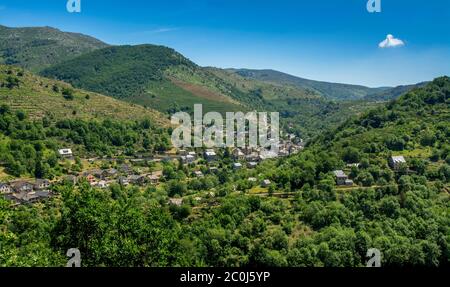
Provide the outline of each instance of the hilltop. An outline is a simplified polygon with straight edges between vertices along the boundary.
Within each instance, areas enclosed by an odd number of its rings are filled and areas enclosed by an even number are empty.
[[[45,68],[88,52],[101,48],[107,47],[108,45],[99,40],[92,37],[77,33],[63,32],[57,29],[50,27],[36,27],[14,28],[6,27],[0,25],[0,64],[17,65],[35,72],[39,71]]]
[[[109,47],[89,53],[44,70],[41,74],[47,77],[51,77],[68,82],[77,87],[102,93],[120,99],[139,104],[152,107],[165,112],[179,110],[187,110],[192,109],[194,103],[203,103],[206,110],[233,111],[242,109],[240,104],[216,89],[208,87],[208,82],[215,81],[201,72],[201,68],[174,50],[163,46],[147,45],[139,45],[137,46],[125,46]],[[201,83],[194,83],[198,78]]]

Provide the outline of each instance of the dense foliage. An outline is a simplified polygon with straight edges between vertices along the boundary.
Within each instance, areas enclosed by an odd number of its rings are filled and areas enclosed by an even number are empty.
[[[168,149],[169,143],[167,131],[161,128],[155,127],[150,120],[145,120],[133,122],[125,122],[109,120],[97,121],[87,121],[79,119],[53,121],[45,117],[39,120],[30,121],[22,110],[14,112],[6,105],[1,105],[0,110],[0,160],[8,173],[14,176],[33,175],[39,178],[51,178],[55,175],[60,175],[63,171],[68,172],[68,168],[58,165],[58,159],[57,150],[69,146],[74,146],[77,156],[100,155],[107,155],[112,156],[122,152],[126,154],[133,154],[140,151],[150,154]]]
[[[75,57],[82,54],[107,46],[108,45],[94,38],[80,34],[72,33],[66,33],[50,27],[28,28],[13,28],[5,27],[0,25],[0,64],[17,65],[34,71],[38,71],[50,66]]]
[[[148,84],[154,81],[162,81],[164,70],[171,66],[182,65],[192,66],[194,64],[172,49],[163,46],[147,45],[140,45],[138,46],[128,46],[110,47],[95,51],[81,56],[77,58],[49,68],[43,71],[41,74],[48,77],[53,77],[70,83],[77,87],[124,99],[144,93]]]
[[[423,88],[414,90],[386,106],[349,121],[336,130],[317,138],[301,153],[290,158],[264,162],[255,170],[231,171],[228,151],[224,152],[219,174],[209,174],[202,178],[185,180],[196,167],[166,163],[163,170],[164,180],[161,189],[151,186],[144,190],[132,187],[126,188],[115,185],[106,190],[93,189],[85,182],[77,186],[63,185],[54,188],[59,196],[44,204],[11,208],[5,201],[0,201],[0,264],[6,266],[49,266],[65,264],[64,253],[70,248],[80,248],[83,266],[365,266],[367,249],[376,248],[382,251],[382,266],[448,266],[450,262],[449,131],[449,118],[450,78],[442,77]],[[246,194],[252,187],[246,180],[250,175],[271,179],[274,183],[269,189],[269,194],[252,195]],[[343,168],[359,186],[349,188],[337,188],[331,171]],[[394,170],[388,167],[387,160],[391,154],[403,154],[408,160],[407,165]],[[22,115],[3,112],[3,116],[20,126]],[[78,130],[83,123],[61,123],[59,129]],[[182,206],[168,205],[169,197],[180,197],[184,198]],[[202,194],[202,204],[198,204],[197,194]],[[106,128],[104,123],[95,129]]]

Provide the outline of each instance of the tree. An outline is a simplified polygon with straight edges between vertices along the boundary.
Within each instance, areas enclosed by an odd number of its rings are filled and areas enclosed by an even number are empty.
[[[350,163],[358,163],[360,159],[360,155],[358,150],[356,148],[352,147],[349,147],[344,150],[343,155],[342,157],[345,162]]]
[[[355,180],[356,182],[361,184],[366,187],[369,187],[373,185],[374,183],[374,179],[372,175],[368,172],[366,171],[362,171]]]
[[[62,90],[62,94],[65,99],[68,100],[73,100],[74,98],[74,91],[72,89],[64,87]]]

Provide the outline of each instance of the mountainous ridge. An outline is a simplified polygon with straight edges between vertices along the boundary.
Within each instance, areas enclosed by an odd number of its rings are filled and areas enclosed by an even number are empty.
[[[78,33],[64,32],[52,27],[34,27],[12,28],[0,25],[0,63],[4,64],[17,65],[36,72],[50,66],[75,57],[94,50],[107,47],[107,44],[93,37]]]

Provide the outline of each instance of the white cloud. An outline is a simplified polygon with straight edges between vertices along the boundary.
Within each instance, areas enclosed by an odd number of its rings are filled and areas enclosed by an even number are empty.
[[[390,34],[388,34],[385,40],[382,41],[379,45],[380,48],[392,48],[404,46],[405,44],[402,40],[394,38],[394,36]]]
[[[178,30],[178,28],[160,28],[158,29],[146,31],[143,33],[150,34],[156,34],[170,32]]]

